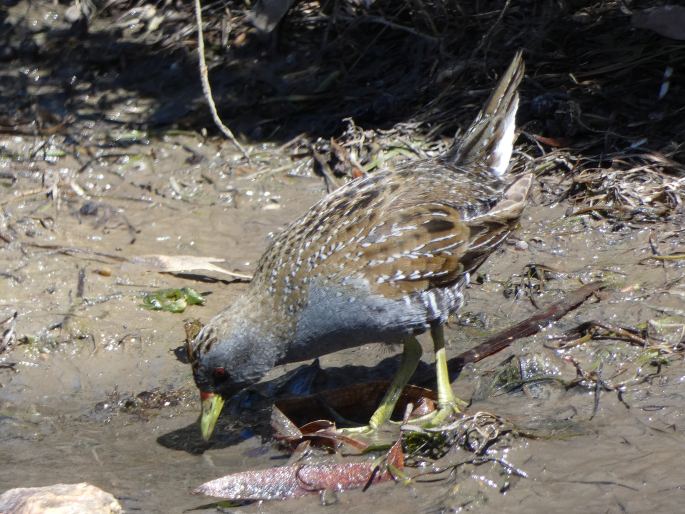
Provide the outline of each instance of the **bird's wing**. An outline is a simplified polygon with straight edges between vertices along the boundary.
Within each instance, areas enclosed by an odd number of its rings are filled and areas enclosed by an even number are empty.
[[[366,278],[372,291],[387,297],[397,297],[448,285],[456,281],[463,273],[475,270],[506,237],[522,211],[532,178],[529,174],[520,178],[507,188],[494,204],[466,214],[463,207],[467,201],[462,197],[474,193],[467,188],[460,189],[457,184],[452,195],[445,194],[454,183],[451,179],[447,183],[431,182],[428,176],[404,182],[405,175],[400,172],[385,178],[382,173],[351,188],[343,186],[327,203],[316,206],[277,237],[260,262],[254,279],[277,285],[273,282],[278,277],[286,282],[285,291],[301,287],[317,277],[337,283],[344,283],[345,278]]]
[[[533,180],[533,174],[527,174],[518,178],[503,192],[503,196],[487,211],[468,220],[470,235],[468,249],[462,257],[461,262],[465,271],[475,271],[484,261],[507,237],[520,217],[526,204],[527,199]]]
[[[381,225],[377,224],[359,238],[352,253],[358,272],[367,279],[372,290],[386,297],[402,296],[452,282],[463,272],[462,257],[468,250],[470,242],[470,227],[464,222],[458,209],[441,201],[434,200],[405,207],[389,205]]]
[[[391,204],[384,224],[366,235],[359,243],[358,253],[365,274],[384,296],[396,294],[407,294],[450,285],[457,281],[464,273],[475,271],[482,263],[507,237],[523,211],[533,178],[531,174],[519,178],[506,189],[500,199],[488,209],[477,215],[466,217],[462,208],[445,200],[434,200],[416,204],[403,208]]]

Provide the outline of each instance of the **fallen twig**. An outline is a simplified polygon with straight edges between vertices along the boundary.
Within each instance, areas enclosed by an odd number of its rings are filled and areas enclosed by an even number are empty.
[[[554,303],[546,309],[523,321],[499,333],[473,348],[458,355],[448,361],[448,367],[450,374],[456,373],[469,363],[475,363],[504,349],[512,344],[515,340],[535,334],[554,321],[558,320],[585,301],[588,297],[602,288],[605,284],[601,282],[593,282],[570,293],[562,300]]]

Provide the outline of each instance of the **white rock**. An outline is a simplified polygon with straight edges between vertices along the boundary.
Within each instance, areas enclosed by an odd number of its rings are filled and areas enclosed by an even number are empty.
[[[43,487],[23,488],[11,489],[0,495],[0,511],[4,514],[118,514],[122,512],[122,507],[113,495],[87,483],[77,484],[57,484]]]

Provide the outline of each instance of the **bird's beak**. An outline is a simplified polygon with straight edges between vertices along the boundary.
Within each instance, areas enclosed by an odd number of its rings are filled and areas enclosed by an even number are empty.
[[[222,396],[218,394],[210,393],[201,391],[201,418],[200,423],[202,436],[205,441],[209,441],[224,404],[224,400]]]

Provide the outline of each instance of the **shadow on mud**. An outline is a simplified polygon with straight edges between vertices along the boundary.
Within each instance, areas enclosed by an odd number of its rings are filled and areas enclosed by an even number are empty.
[[[206,450],[224,448],[236,445],[245,440],[245,437],[238,431],[224,431],[221,422],[217,428],[216,432],[210,442],[204,441],[201,436],[198,422],[160,436],[157,440],[158,444],[166,448],[186,452],[190,454],[197,455],[203,454]]]
[[[160,436],[157,441],[161,446],[193,454],[201,454],[208,450],[234,446],[255,435],[260,435],[268,441],[271,435],[270,420],[272,404],[277,401],[305,396],[309,398],[309,415],[333,420],[336,415],[342,414],[345,422],[362,425],[367,422],[376,406],[378,399],[387,386],[376,387],[379,382],[390,380],[398,368],[400,356],[393,356],[384,359],[373,366],[351,365],[321,369],[316,361],[310,365],[303,365],[273,380],[262,383],[240,393],[230,400],[219,418],[211,441],[205,442],[201,436],[198,422]],[[356,389],[352,386],[369,383],[369,390],[359,389],[360,397],[354,400],[354,413],[351,417],[346,411],[336,412],[319,394],[327,391],[338,390],[345,394]],[[426,387],[435,387],[434,366],[421,361],[411,383]]]

